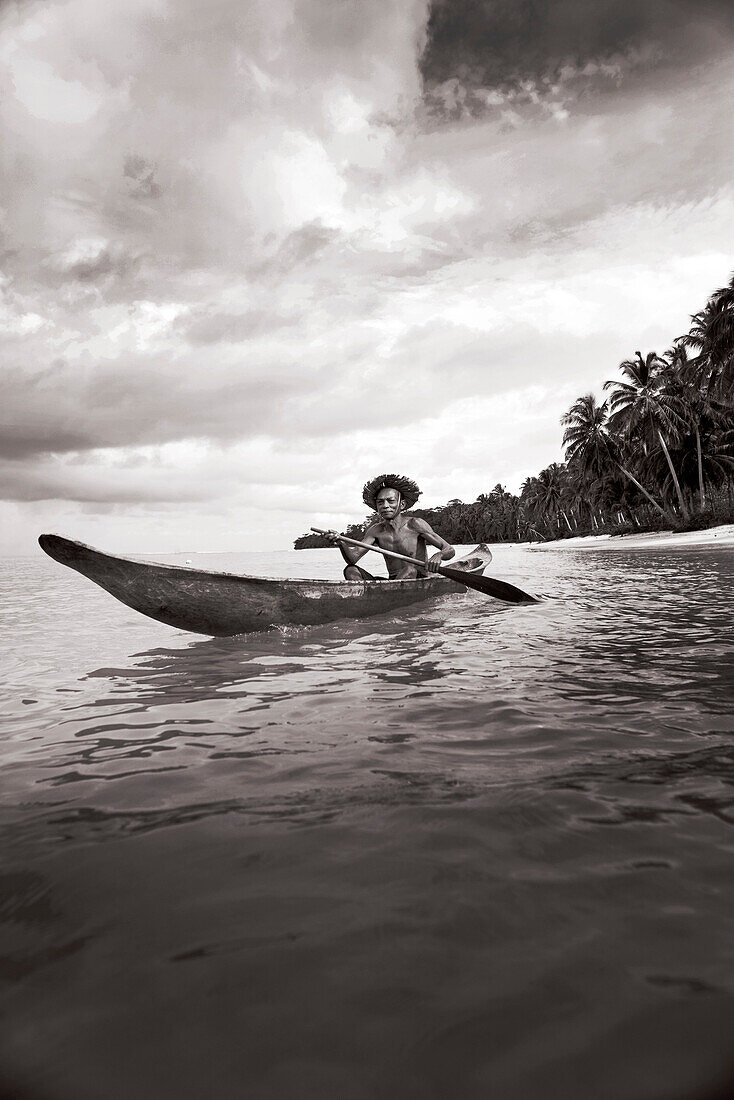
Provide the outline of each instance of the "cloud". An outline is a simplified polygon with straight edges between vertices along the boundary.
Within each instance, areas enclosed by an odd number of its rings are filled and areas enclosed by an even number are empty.
[[[198,502],[209,500],[211,496],[209,488],[201,483],[192,483],[188,471],[162,470],[160,464],[152,477],[149,469],[113,466],[108,462],[96,462],[92,454],[84,466],[46,460],[27,463],[0,460],[0,499],[23,502],[53,500],[73,501],[88,504],[152,504]]]
[[[646,60],[664,62],[680,72],[715,54],[725,56],[734,31],[734,13],[728,0],[589,0],[580,5],[576,0],[536,0],[521,4],[513,0],[433,0],[428,27],[427,47],[422,58],[421,70],[429,87],[457,77],[466,88],[512,86],[523,80],[541,81],[553,73],[557,78],[602,75],[619,79],[630,65]]]
[[[195,371],[187,363],[160,357],[127,358],[123,367],[119,362],[95,363],[88,356],[72,364],[58,360],[49,368],[30,375],[24,368],[5,374],[5,399],[0,417],[0,455],[11,457],[160,442],[184,438],[234,439],[244,434],[258,434],[264,429],[279,430],[291,402],[309,391],[315,380],[301,375],[296,364],[270,364],[242,374],[227,370],[219,352],[217,361],[202,356]]]
[[[734,94],[727,6],[686,4],[576,3],[487,4],[333,0],[273,0],[269,3],[134,0],[113,9],[87,0],[6,6],[0,21],[0,55],[4,59],[2,232],[5,276],[0,288],[1,436],[3,492],[26,517],[26,533],[42,514],[78,524],[81,532],[123,537],[126,525],[148,538],[159,521],[179,543],[205,512],[213,539],[238,540],[243,516],[252,540],[283,539],[307,514],[337,523],[361,515],[358,488],[378,467],[404,468],[432,493],[468,497],[504,479],[515,489],[523,477],[558,457],[562,405],[612,375],[617,362],[641,344],[663,350],[733,265],[722,243],[734,232],[733,142],[726,114],[711,108]]]
[[[617,52],[598,58],[589,58],[582,65],[569,60],[558,63],[541,77],[515,75],[506,77],[500,84],[486,86],[479,82],[473,82],[470,73],[461,79],[455,75],[441,82],[428,84],[425,101],[429,120],[464,120],[476,117],[490,117],[500,122],[504,129],[514,129],[532,119],[550,119],[563,124],[574,110],[583,109],[588,98],[606,92],[610,85],[619,86],[625,78],[639,68],[650,69],[663,55],[659,47],[648,45],[643,47],[630,47],[623,52]]]

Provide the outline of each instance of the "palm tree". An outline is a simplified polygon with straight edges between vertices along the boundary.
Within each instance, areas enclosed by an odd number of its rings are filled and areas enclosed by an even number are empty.
[[[705,496],[701,434],[702,425],[707,425],[717,419],[718,404],[701,385],[698,361],[689,359],[684,339],[679,339],[664,356],[666,377],[666,390],[674,397],[677,408],[682,417],[686,427],[695,436],[699,499],[701,509],[705,508]]]
[[[715,291],[703,309],[692,316],[690,331],[680,340],[685,347],[697,350],[698,354],[694,361],[698,369],[698,380],[702,387],[717,395],[731,407],[732,402],[731,393],[734,382],[734,275],[728,285]]]
[[[644,487],[623,463],[619,446],[608,431],[608,402],[598,403],[594,395],[589,393],[577,399],[561,420],[566,429],[563,436],[563,443],[566,448],[566,461],[578,468],[581,475],[591,481],[603,481],[613,469],[618,469],[645,497],[662,516],[670,519],[665,510]]]
[[[501,483],[497,483],[490,493],[489,497],[496,525],[502,539],[508,539],[517,532],[518,522],[518,500],[513,494],[509,493]]]
[[[560,531],[560,517],[563,516],[569,531],[573,530],[567,515],[563,507],[567,490],[567,471],[565,466],[558,463],[552,463],[538,474],[536,481],[535,492],[538,507],[542,515],[546,517],[551,515],[555,517],[558,531]]]
[[[470,520],[470,506],[465,505],[459,498],[453,498],[444,506],[443,515],[450,529],[449,540],[461,544],[471,541],[474,534]]]
[[[563,436],[567,462],[573,461],[582,475],[600,476],[608,470],[612,460],[611,443],[607,429],[607,401],[599,405],[593,394],[589,393],[577,399],[566,414],[561,419],[561,423],[566,429]]]
[[[685,421],[676,406],[675,395],[665,388],[665,362],[652,351],[644,359],[638,350],[635,359],[622,361],[619,368],[627,381],[619,382],[611,380],[604,383],[604,389],[611,389],[609,422],[611,427],[619,429],[623,437],[630,439],[639,433],[645,453],[653,436],[658,440],[668,465],[684,520],[688,520],[689,514],[664,435],[676,438]]]
[[[540,535],[536,528],[535,524],[544,524],[543,504],[544,496],[539,479],[535,477],[527,477],[521,486],[520,503],[528,530]]]
[[[474,525],[474,538],[484,541],[493,541],[495,537],[495,519],[493,511],[494,500],[490,494],[480,493],[471,507]]]

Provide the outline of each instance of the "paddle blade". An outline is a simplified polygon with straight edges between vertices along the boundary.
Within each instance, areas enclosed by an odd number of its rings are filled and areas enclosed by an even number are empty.
[[[443,566],[437,571],[448,578],[480,592],[506,602],[515,603],[528,603],[539,602],[536,597],[532,596],[507,582],[484,576],[470,573],[463,570]]]

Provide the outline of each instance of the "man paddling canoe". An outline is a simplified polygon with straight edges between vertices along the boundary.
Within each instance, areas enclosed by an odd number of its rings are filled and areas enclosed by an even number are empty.
[[[365,543],[420,559],[426,563],[425,571],[435,572],[442,561],[447,561],[455,556],[455,549],[433,530],[425,520],[405,513],[414,506],[421,492],[415,482],[401,475],[383,474],[366,483],[363,489],[363,501],[378,514],[380,520],[368,528],[361,541]],[[381,580],[355,563],[369,551],[345,544],[337,532],[329,531],[328,536],[332,542],[338,545],[345,562],[344,577],[348,580]],[[412,579],[426,574],[418,566],[386,557],[389,579]],[[426,545],[437,547],[439,552],[427,560]]]

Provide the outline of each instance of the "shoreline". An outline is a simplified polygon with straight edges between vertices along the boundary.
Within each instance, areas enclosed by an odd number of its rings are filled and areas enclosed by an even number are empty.
[[[695,531],[683,532],[666,531],[621,535],[604,534],[581,536],[541,543],[526,543],[521,545],[531,550],[542,552],[568,549],[579,550],[619,550],[685,548],[705,548],[734,547],[734,524],[727,524]]]

